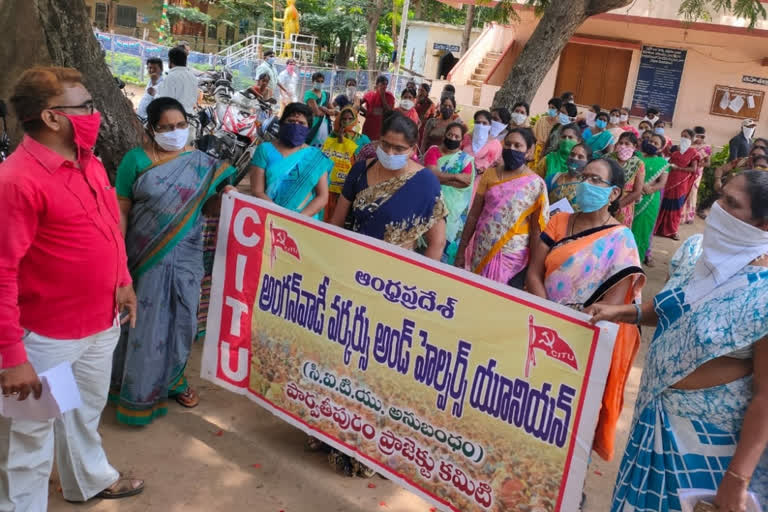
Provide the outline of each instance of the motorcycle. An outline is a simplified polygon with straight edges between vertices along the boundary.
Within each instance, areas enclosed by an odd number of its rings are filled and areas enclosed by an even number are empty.
[[[217,91],[221,92],[219,88],[223,86],[227,86],[228,84],[231,90],[231,82],[234,74],[227,68],[225,67],[219,71],[212,69],[204,72],[198,76],[198,88],[202,90],[205,99],[208,100],[214,99]]]
[[[5,102],[2,100],[0,100],[0,119],[2,119],[2,135],[0,135],[0,162],[4,161],[10,153],[10,139],[8,133],[6,120],[7,110]]]
[[[277,135],[278,125],[272,111],[275,102],[264,101],[254,95],[249,90],[235,93],[225,101],[218,101],[215,106],[201,109],[196,116],[199,123],[197,143],[197,148],[218,158],[230,161],[237,170],[236,183],[244,178],[256,147],[260,142],[274,140]]]

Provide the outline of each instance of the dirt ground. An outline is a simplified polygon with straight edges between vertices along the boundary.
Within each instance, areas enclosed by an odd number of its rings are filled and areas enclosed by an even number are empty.
[[[172,404],[168,415],[143,428],[133,428],[116,423],[114,407],[109,406],[104,410],[101,432],[109,460],[120,472],[146,480],[146,491],[140,496],[117,501],[97,500],[76,506],[63,501],[55,471],[49,483],[50,511],[57,512],[76,510],[98,512],[195,511],[218,512],[367,512],[377,510],[388,512],[430,512],[432,505],[380,476],[369,480],[346,478],[335,473],[326,462],[326,455],[304,452],[304,433],[275,417],[246,398],[234,394],[199,378],[202,343],[193,348],[187,374],[201,396],[201,406],[191,410]],[[618,428],[617,455],[613,461],[605,462],[595,456],[588,470],[585,491],[587,498],[584,512],[604,512],[609,510],[612,489],[628,433],[646,350],[652,334],[652,329],[644,329],[642,346],[627,384],[624,412]],[[648,279],[643,294],[644,300],[651,300],[664,284],[669,260],[680,243],[661,238],[654,238],[653,244],[656,266],[646,269]],[[703,222],[698,218],[695,224],[681,227],[681,239],[703,230]],[[138,103],[141,92],[130,87],[136,94],[131,99]]]
[[[304,452],[304,434],[273,416],[247,399],[199,379],[201,348],[200,343],[193,349],[188,375],[201,395],[201,405],[189,411],[173,403],[168,415],[143,428],[133,428],[117,424],[114,408],[108,406],[103,415],[101,431],[111,463],[122,472],[146,479],[146,491],[138,497],[115,501],[95,501],[80,505],[67,504],[62,498],[56,473],[51,480],[49,509],[54,512],[77,510],[99,512],[191,511],[222,512],[260,511],[273,512],[346,511],[429,512],[432,505],[379,476],[369,480],[346,478],[333,472],[322,454]],[[608,463],[595,457],[587,475],[585,512],[603,512],[609,509],[610,497],[630,423],[646,349],[652,332],[645,328],[643,335],[643,347],[636,361],[626,390],[625,410],[619,426],[616,460]],[[668,261],[679,243],[656,237],[653,243],[657,266],[647,269],[649,279],[644,291],[644,299],[649,301],[664,283]],[[681,227],[682,238],[703,230],[703,223],[698,218],[695,225]]]

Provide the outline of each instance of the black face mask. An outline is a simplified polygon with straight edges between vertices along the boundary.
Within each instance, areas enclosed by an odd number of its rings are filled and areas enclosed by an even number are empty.
[[[445,138],[444,139],[443,143],[446,148],[450,150],[454,150],[459,148],[461,142],[460,140],[456,140]]]
[[[518,169],[526,163],[526,153],[517,150],[511,149],[502,149],[502,157],[504,162],[505,170],[513,171]]]
[[[453,108],[447,107],[442,107],[440,110],[442,117],[446,120],[450,118],[453,114],[454,112]]]
[[[642,152],[648,155],[654,155],[658,152],[658,148],[652,144],[649,140],[643,140],[641,144],[641,148]]]

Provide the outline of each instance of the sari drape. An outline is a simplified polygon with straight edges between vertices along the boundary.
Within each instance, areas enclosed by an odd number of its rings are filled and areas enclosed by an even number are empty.
[[[683,207],[697,177],[697,172],[690,172],[673,169],[670,173],[666,187],[662,196],[660,211],[654,234],[667,237],[673,236],[677,234],[682,217]],[[698,164],[700,157],[698,150],[692,147],[683,154],[675,151],[670,158],[669,163],[681,167],[688,167]]]
[[[270,143],[263,143],[254,155],[253,164],[265,170],[266,186],[266,194],[277,204],[292,211],[299,212],[310,202],[315,198],[315,187],[323,174],[330,172],[334,163],[324,155],[320,149],[313,147],[305,147],[285,157]],[[318,213],[315,218],[320,219],[322,213]]]
[[[584,142],[593,150],[593,154],[595,158],[603,156],[603,153],[613,141],[613,136],[609,130],[604,130],[597,134],[589,134],[584,138]]]
[[[624,163],[620,162],[616,153],[611,153],[608,157],[618,162],[624,170],[625,185],[623,191],[623,196],[634,192],[635,180],[640,169],[644,167],[644,162],[638,156],[634,155]],[[615,216],[617,220],[628,227],[632,226],[636,208],[635,203],[631,203],[620,209]]]
[[[396,245],[411,248],[419,238],[427,233],[437,221],[446,217],[447,213],[437,178],[427,169],[386,180],[370,187],[367,181],[367,169],[371,164],[361,160],[355,164],[346,181],[342,195],[351,202],[351,230]]]
[[[534,220],[543,231],[548,219],[549,205],[545,182],[537,175],[529,171],[523,175],[502,181],[489,187],[484,196],[484,207],[476,226],[469,261],[471,270],[475,273],[505,284],[527,267],[529,256],[529,234],[530,226],[529,217],[538,210],[538,217]]]
[[[441,260],[446,263],[453,264],[455,259],[470,206],[474,185],[475,177],[474,158],[461,150],[460,152],[442,156],[438,161],[438,168],[441,172],[451,174],[461,174],[469,164],[472,168],[470,185],[464,188],[459,188],[448,185],[441,185],[442,196],[448,213],[446,219],[446,246]]]
[[[134,425],[145,425],[167,412],[166,399],[185,390],[187,385],[183,374],[192,344],[198,332],[198,308],[204,271],[201,207],[216,193],[217,186],[236,173],[234,168],[200,151],[191,151],[155,164],[140,171],[132,190],[133,203],[126,235],[129,268],[131,272],[137,297],[137,314],[140,319],[135,328],[124,326],[114,355],[112,378],[113,398],[117,403],[118,421]]]
[[[617,479],[611,511],[662,512],[679,512],[681,508],[678,493],[680,489],[699,488],[716,491],[736,448],[746,410],[753,396],[751,375],[720,386],[696,390],[682,390],[671,387],[708,361],[748,348],[768,334],[768,267],[747,266],[708,295],[691,304],[686,298],[685,291],[702,250],[702,235],[694,235],[683,244],[670,262],[671,278],[654,300],[659,322],[647,355],[629,438]],[[764,452],[752,477],[748,490],[756,493],[763,507],[768,504],[768,452]]]
[[[568,235],[569,214],[561,213],[554,215],[541,237],[551,248],[545,260],[545,286],[548,299],[579,310],[600,301],[603,296],[617,284],[628,278],[632,281],[623,302],[628,304],[638,300],[645,281],[633,235],[627,227],[622,225],[604,226],[573,235]],[[604,460],[611,460],[614,454],[614,445],[616,428],[623,404],[624,387],[640,344],[640,334],[637,326],[620,323],[593,444],[593,448]]]
[[[634,213],[634,217],[631,228],[635,238],[641,260],[645,260],[649,251],[654,227],[658,216],[661,199],[661,191],[657,191],[649,195],[643,195],[639,201],[635,204]],[[645,167],[645,184],[650,183],[657,179],[661,174],[668,171],[669,165],[667,161],[662,157],[658,156],[642,157]]]

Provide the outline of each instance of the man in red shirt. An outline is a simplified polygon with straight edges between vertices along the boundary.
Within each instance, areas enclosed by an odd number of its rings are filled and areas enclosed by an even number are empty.
[[[0,382],[4,399],[32,400],[41,397],[42,387],[38,374],[63,363],[70,364],[82,399],[82,406],[49,421],[29,421],[0,417],[0,510],[43,511],[47,509],[48,481],[55,453],[64,499],[81,503],[93,497],[118,498],[142,492],[144,481],[123,478],[108,462],[97,429],[107,399],[113,352],[120,336],[119,312],[126,311],[124,320],[135,324],[136,300],[128,271],[116,196],[103,167],[91,151],[98,135],[100,116],[76,69],[39,66],[22,73],[10,101],[26,135],[17,149],[0,167]]]
[[[361,103],[366,111],[365,116],[365,121],[363,127],[363,134],[367,135],[371,141],[377,141],[380,137],[383,120],[394,108],[395,102],[395,98],[393,94],[387,91],[389,81],[386,76],[380,75],[376,81],[376,86],[374,90],[368,92],[364,95]]]

